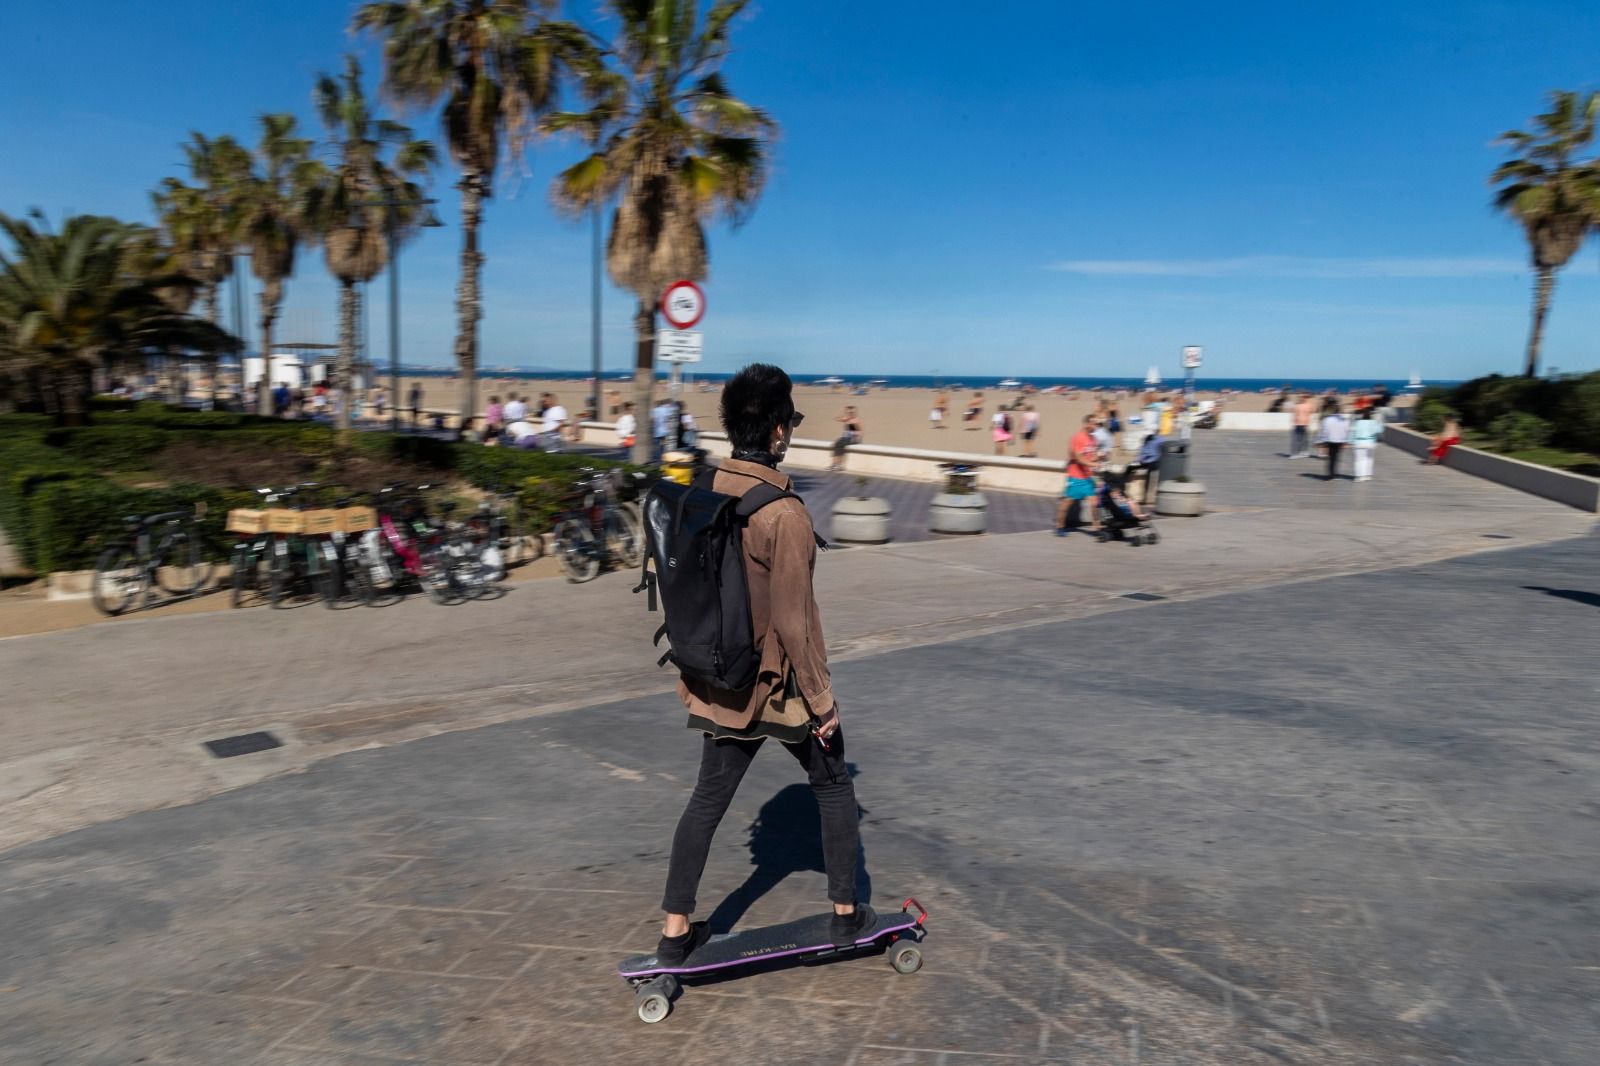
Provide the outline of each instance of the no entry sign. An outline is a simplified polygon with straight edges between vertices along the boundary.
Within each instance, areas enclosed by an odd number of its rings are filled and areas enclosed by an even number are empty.
[[[699,322],[705,312],[705,298],[702,290],[692,281],[680,280],[667,287],[662,296],[660,308],[668,323],[678,330],[689,330]]]

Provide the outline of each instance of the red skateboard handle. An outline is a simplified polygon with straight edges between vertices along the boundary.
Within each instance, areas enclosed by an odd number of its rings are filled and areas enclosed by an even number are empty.
[[[928,916],[926,909],[914,898],[908,898],[903,905],[903,910],[908,910],[914,906],[919,913],[915,923],[919,926],[922,925]]]

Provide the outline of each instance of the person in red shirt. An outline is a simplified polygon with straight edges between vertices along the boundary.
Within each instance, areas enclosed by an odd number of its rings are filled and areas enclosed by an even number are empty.
[[[1066,522],[1072,503],[1076,500],[1080,506],[1079,520],[1081,524],[1087,514],[1088,532],[1092,534],[1098,533],[1100,524],[1098,510],[1094,503],[1096,486],[1093,472],[1100,459],[1099,446],[1093,435],[1095,412],[1084,416],[1082,427],[1072,438],[1066,472],[1066,482],[1057,512],[1056,523],[1058,536],[1065,536],[1069,532]]]

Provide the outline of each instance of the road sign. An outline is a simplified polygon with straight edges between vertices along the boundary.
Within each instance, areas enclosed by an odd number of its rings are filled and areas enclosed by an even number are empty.
[[[701,361],[703,346],[703,333],[664,329],[657,332],[657,356],[662,362],[695,363]]]
[[[687,330],[698,324],[705,311],[706,302],[703,291],[692,281],[680,280],[667,287],[662,297],[660,308],[667,321],[678,330]]]
[[[1182,367],[1187,370],[1198,369],[1202,362],[1202,348],[1198,346],[1185,346],[1182,351]]]

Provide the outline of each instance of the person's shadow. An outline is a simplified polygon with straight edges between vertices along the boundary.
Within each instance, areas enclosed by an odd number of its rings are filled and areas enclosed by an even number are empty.
[[[762,806],[755,820],[748,828],[751,859],[754,868],[745,881],[720,903],[706,921],[712,933],[730,932],[754,904],[791,874],[810,871],[825,872],[819,808],[809,783],[797,783],[784,788]],[[867,868],[864,846],[858,843],[856,874],[856,901],[867,904],[871,898],[871,880]],[[847,762],[846,767],[852,779],[859,774],[857,764]],[[867,812],[857,804],[858,822]]]
[[[1542,592],[1555,597],[1564,599],[1589,606],[1600,607],[1600,594],[1580,590],[1568,589],[1559,589],[1541,586],[1522,586],[1525,590]]]

